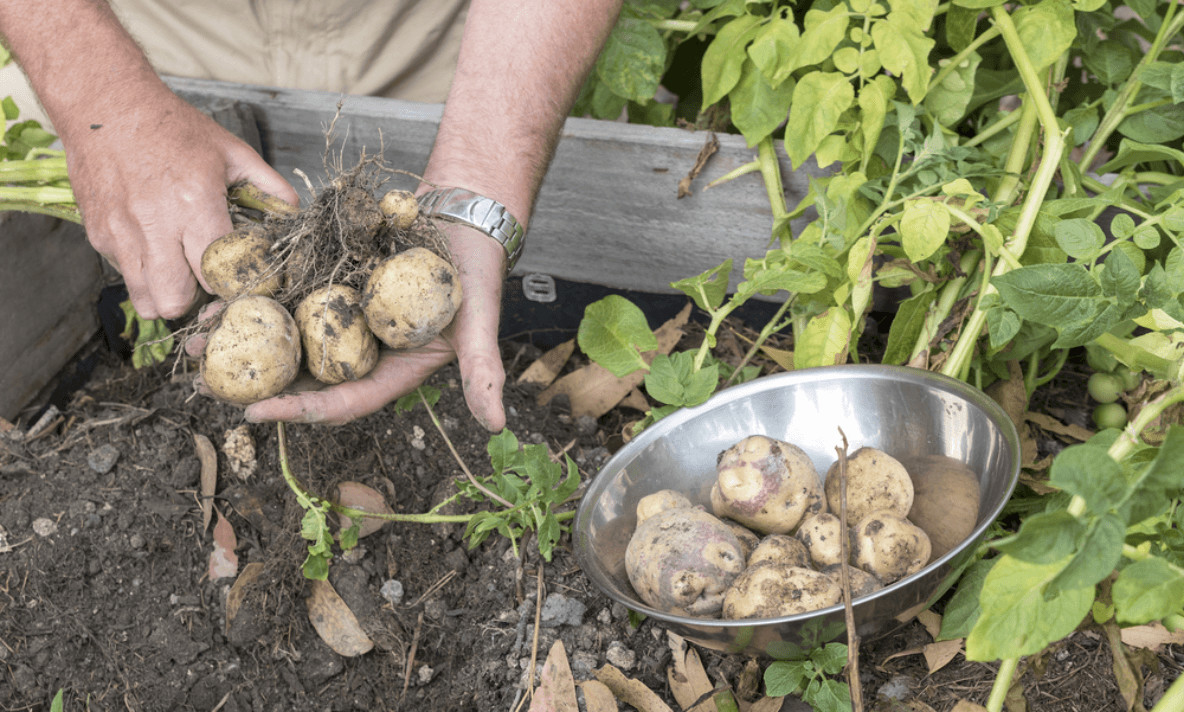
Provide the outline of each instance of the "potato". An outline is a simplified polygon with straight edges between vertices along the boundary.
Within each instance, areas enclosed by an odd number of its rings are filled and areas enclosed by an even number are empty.
[[[831,577],[811,569],[774,563],[768,563],[749,567],[737,578],[725,594],[723,608],[723,619],[766,618],[794,615],[824,608],[839,602],[842,595],[840,585]]]
[[[283,284],[283,272],[272,263],[269,251],[272,243],[259,225],[243,225],[220,237],[210,244],[202,254],[201,271],[214,294],[223,300],[230,300],[244,294],[273,296]]]
[[[413,225],[419,214],[418,203],[413,193],[405,190],[391,190],[384,195],[380,201],[380,209],[390,225],[398,229],[404,230],[409,228]]]
[[[219,316],[219,321],[208,336],[201,365],[202,378],[214,396],[228,402],[244,405],[277,395],[298,375],[301,356],[300,336],[294,319],[279,302],[263,296],[246,296],[229,302]]]
[[[875,576],[855,566],[848,566],[848,573],[853,601],[883,588],[882,582]],[[841,575],[842,563],[819,568],[820,572],[832,577],[841,587],[842,583]]]
[[[804,544],[815,567],[819,568],[843,562],[842,547],[843,528],[839,517],[829,512],[820,512],[804,519],[796,533],[797,538]]]
[[[379,264],[371,274],[365,287],[362,304],[367,323],[372,331],[383,343],[394,349],[414,348],[428,343],[450,323],[461,303],[462,291],[457,271],[449,262],[426,248],[416,247],[396,254]]]
[[[872,512],[879,510],[889,510],[903,517],[907,516],[914,498],[913,484],[909,474],[898,460],[878,449],[863,446],[850,456],[847,463],[847,516],[849,522],[858,522]],[[840,491],[839,464],[837,461],[829,468],[825,482],[826,499],[830,512],[840,513]]]
[[[674,490],[664,489],[645,496],[640,499],[636,508],[636,515],[638,523],[660,512],[668,509],[685,508],[693,506],[689,499],[684,495]]]
[[[296,309],[295,317],[302,339],[307,369],[319,382],[330,384],[356,380],[364,376],[376,365],[378,357],[377,341],[367,326],[360,305],[360,294],[354,289],[345,285],[335,284],[318,288],[303,299]]]
[[[795,538],[784,534],[773,534],[763,537],[747,559],[747,567],[772,563],[798,567],[810,568],[808,551],[802,542]]]
[[[626,548],[625,559],[626,572],[630,582],[642,601],[656,609],[681,615],[704,617],[716,616],[722,607],[724,592],[744,568],[741,545],[729,528],[718,519],[702,509],[691,507],[662,510],[639,523]]]
[[[932,455],[909,460],[908,467],[914,486],[914,500],[907,518],[925,531],[931,541],[933,558],[939,558],[958,546],[970,536],[978,522],[980,501],[980,484],[974,472],[961,461],[941,455]]]
[[[929,562],[931,554],[931,543],[926,533],[903,517],[889,510],[878,510],[866,516],[853,528],[851,536],[851,563],[876,576],[886,585],[919,571]]]
[[[732,530],[741,544],[745,560],[747,562],[753,551],[759,544],[760,538],[751,530],[735,521],[721,517],[721,521]]]
[[[810,459],[801,449],[789,443],[761,435],[749,436],[720,454],[717,464],[717,478],[710,495],[713,510],[717,516],[733,519],[761,534],[788,533],[794,530],[805,515],[820,511],[824,508],[822,484]]]

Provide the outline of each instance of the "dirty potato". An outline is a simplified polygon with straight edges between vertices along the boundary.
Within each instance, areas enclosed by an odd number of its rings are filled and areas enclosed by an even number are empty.
[[[300,336],[294,318],[275,300],[262,296],[246,296],[230,302],[218,317],[218,322],[208,335],[201,364],[201,376],[214,397],[231,403],[246,405],[278,394],[296,378],[301,360]]]
[[[295,318],[301,334],[307,368],[311,375],[324,384],[333,384],[356,380],[364,376],[376,365],[378,358],[377,341],[367,326],[360,304],[361,297],[357,290],[345,285],[336,284],[319,288],[303,299],[296,309]]]
[[[370,275],[364,290],[362,304],[367,323],[374,334],[391,349],[409,349],[427,344],[449,325],[461,303],[462,291],[458,273],[451,263],[426,248],[416,247],[396,254],[378,265]]]

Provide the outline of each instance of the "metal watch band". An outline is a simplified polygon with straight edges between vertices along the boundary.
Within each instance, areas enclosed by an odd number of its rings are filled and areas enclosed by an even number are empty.
[[[507,252],[507,272],[513,269],[524,247],[524,227],[509,212],[505,206],[489,198],[458,188],[444,188],[427,191],[418,198],[421,213],[444,220],[469,225],[485,233],[500,243]]]

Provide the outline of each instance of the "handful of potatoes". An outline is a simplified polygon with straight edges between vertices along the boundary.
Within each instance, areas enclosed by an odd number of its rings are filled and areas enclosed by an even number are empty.
[[[292,383],[303,365],[313,378],[330,385],[363,378],[378,363],[379,341],[393,349],[411,349],[428,343],[450,324],[461,303],[462,293],[457,270],[449,260],[421,245],[397,251],[390,233],[412,227],[419,214],[414,196],[406,191],[389,191],[380,202],[360,187],[337,187],[339,206],[333,209],[335,240],[342,244],[338,266],[348,264],[350,270],[334,269],[319,287],[308,283],[317,271],[315,245],[309,241],[289,249],[289,258],[277,258],[283,237],[254,223],[239,227],[211,243],[202,256],[201,270],[216,295],[227,303],[209,331],[201,366],[202,377],[215,398],[243,406],[277,395]],[[339,272],[347,272],[360,289],[332,278]],[[306,289],[291,289],[293,283],[302,280]]]
[[[838,461],[829,470],[824,484],[806,453],[795,445],[762,435],[753,435],[742,440],[718,455],[716,480],[710,490],[710,512],[680,493],[665,489],[642,498],[637,505],[638,524],[625,552],[626,574],[641,600],[657,609],[678,614],[712,618],[737,619],[789,616],[827,607],[841,602],[842,541],[847,536],[849,582],[855,599],[921,570],[931,559],[933,548],[928,533],[908,519],[915,503],[913,479],[900,461],[875,448],[863,447],[847,458],[847,533],[841,527]],[[971,479],[974,512],[977,516],[977,480]]]

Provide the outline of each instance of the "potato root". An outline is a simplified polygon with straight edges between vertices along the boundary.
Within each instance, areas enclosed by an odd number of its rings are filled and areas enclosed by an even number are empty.
[[[319,381],[331,385],[364,377],[376,364],[379,357],[377,341],[367,326],[360,304],[361,297],[357,290],[340,283],[319,288],[308,295],[297,307],[295,317],[302,339],[307,369],[311,375]]]
[[[929,562],[931,554],[931,543],[926,533],[903,517],[889,510],[878,510],[867,515],[853,528],[851,536],[851,563],[876,576],[886,585],[919,571]]]
[[[283,271],[272,264],[269,251],[272,243],[259,225],[243,225],[213,241],[203,252],[200,269],[213,293],[220,298],[228,301],[245,294],[273,297],[283,284]]]
[[[842,595],[840,586],[834,578],[808,568],[772,563],[748,567],[734,582],[724,595],[723,618],[730,619],[767,618],[794,615],[824,608],[839,602]]]
[[[440,333],[452,320],[461,303],[462,291],[458,273],[451,263],[426,248],[416,247],[396,254],[378,265],[370,275],[363,294],[363,310],[370,329],[382,342],[393,349],[414,348],[428,343]]]
[[[822,483],[809,457],[797,446],[762,435],[749,436],[720,454],[717,464],[717,478],[710,495],[713,510],[717,516],[730,518],[762,534],[782,534],[792,532],[806,515],[820,511],[824,508]]]
[[[907,516],[914,498],[913,483],[908,473],[900,462],[883,451],[864,446],[847,458],[847,514],[849,522],[858,522],[873,511],[889,510],[903,517]],[[825,482],[826,499],[830,511],[836,513],[840,511],[840,479],[838,475],[838,461],[829,468]]]
[[[708,617],[717,615],[723,606],[724,592],[743,569],[744,561],[740,543],[728,527],[715,517],[700,508],[683,508],[662,510],[639,523],[626,549],[625,566],[630,582],[642,601],[656,609],[681,615]]]
[[[201,366],[201,376],[214,397],[231,403],[246,405],[278,394],[293,381],[298,373],[301,359],[300,336],[294,319],[281,304],[265,296],[246,296],[230,302],[220,314],[216,325],[208,335]]]

